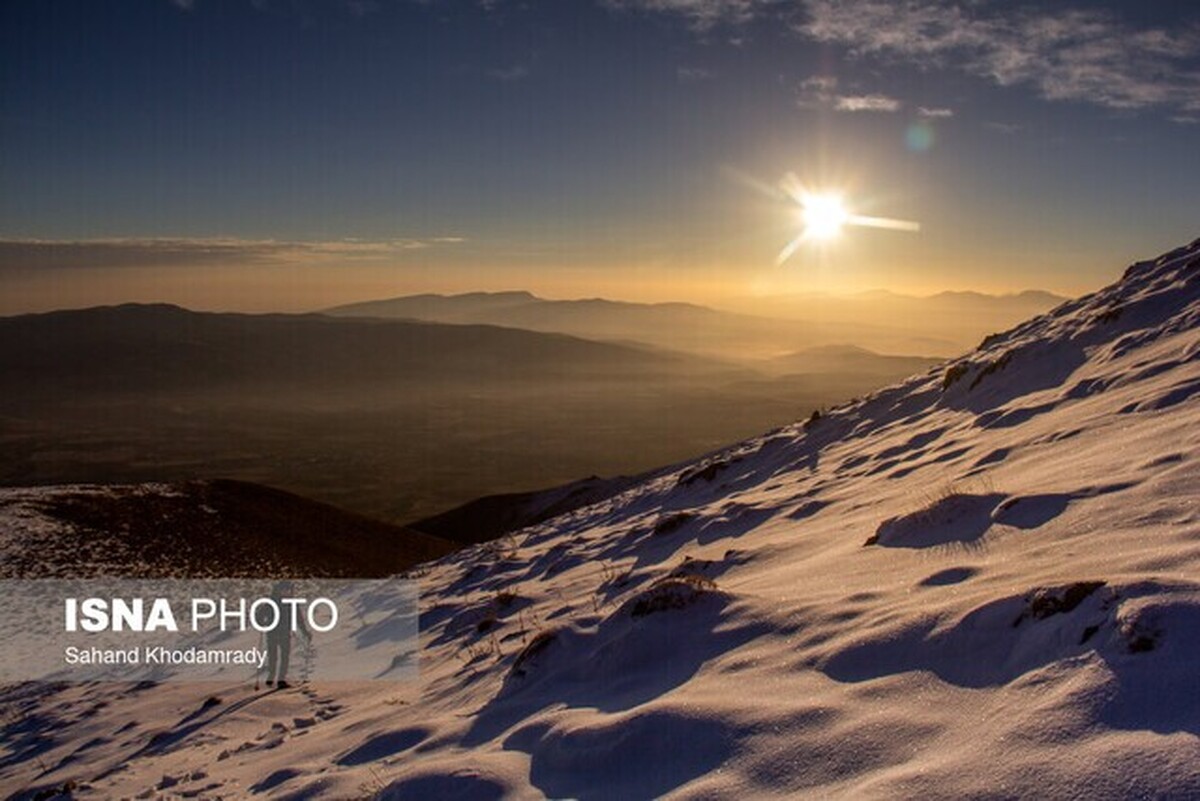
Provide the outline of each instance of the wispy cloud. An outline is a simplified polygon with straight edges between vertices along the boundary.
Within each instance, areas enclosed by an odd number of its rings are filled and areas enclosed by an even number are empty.
[[[1066,10],[1054,13],[1006,10],[1011,7],[982,2],[951,4],[922,0],[889,3],[882,0],[804,0],[807,13],[793,28],[803,35],[819,42],[845,45],[852,53],[896,59],[926,68],[941,67],[959,69],[1002,85],[1030,85],[1047,100],[1088,102],[1115,109],[1172,107],[1188,111],[1200,109],[1200,71],[1194,62],[1200,51],[1200,33],[1195,28],[1175,31],[1158,28],[1133,28],[1107,12],[1092,10]]]
[[[1022,130],[1024,127],[1018,124],[994,121],[987,121],[982,124],[984,128],[1003,134],[1009,135],[1014,134]]]
[[[838,86],[838,80],[835,76],[821,75],[813,75],[802,81],[799,87],[797,102],[801,107],[807,107],[832,104],[835,99]]]
[[[157,267],[312,262],[385,261],[397,258],[406,252],[464,243],[466,238],[455,236],[438,236],[426,238],[402,238],[382,240],[347,239],[322,241],[292,241],[225,238],[111,238],[59,240],[8,238],[0,239],[0,270],[27,269],[70,269],[126,267]]]
[[[894,113],[901,109],[902,103],[897,99],[882,94],[870,94],[866,95],[845,95],[837,97],[834,106],[837,111],[856,112],[877,112]]]
[[[713,77],[713,73],[708,68],[681,66],[676,68],[676,73],[677,79],[681,82],[692,82],[706,80]]]
[[[848,94],[839,93],[839,82],[836,77],[824,75],[815,75],[804,80],[799,86],[796,103],[802,108],[829,108],[843,112],[874,112],[893,113],[902,109],[903,103],[899,99],[878,93]]]
[[[813,41],[843,45],[853,54],[883,58],[924,68],[944,68],[965,72],[1004,86],[1030,86],[1045,100],[1089,103],[1108,108],[1130,110],[1158,108],[1174,111],[1173,119],[1191,119],[1200,110],[1200,27],[1195,23],[1177,28],[1139,27],[1106,10],[1083,8],[1055,10],[1016,8],[1003,0],[792,0],[600,0],[608,7],[677,14],[703,32],[720,23],[743,23],[761,15],[775,15],[790,22],[790,29]]]
[[[929,119],[945,119],[954,117],[955,113],[953,109],[944,107],[933,107],[919,106],[917,110],[918,116]]]

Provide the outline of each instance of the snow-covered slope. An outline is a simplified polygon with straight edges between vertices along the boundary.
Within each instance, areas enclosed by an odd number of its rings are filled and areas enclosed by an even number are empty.
[[[808,422],[772,432],[496,543],[453,554],[422,570],[422,674],[411,684],[332,685],[264,695],[243,687],[222,688],[218,703],[185,686],[136,692],[104,686],[11,688],[0,777],[7,788],[48,788],[75,779],[79,798],[167,792],[196,797],[586,798],[839,797],[1200,797],[1200,241],[1129,269],[1122,281],[987,340],[976,352]]]

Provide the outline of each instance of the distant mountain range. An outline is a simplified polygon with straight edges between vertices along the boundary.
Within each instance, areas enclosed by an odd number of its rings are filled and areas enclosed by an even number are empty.
[[[970,290],[948,290],[926,295],[911,295],[884,290],[869,290],[852,294],[848,297],[887,299],[899,302],[940,302],[989,304],[1002,303],[1027,303],[1036,305],[1057,304],[1064,302],[1068,298],[1043,290],[1028,290],[1012,293],[991,294]]]
[[[843,374],[874,375],[892,377],[917,373],[943,360],[933,357],[881,355],[867,349],[851,345],[826,345],[806,349],[772,359],[768,366],[775,371],[787,374]]]
[[[770,297],[741,302],[738,311],[721,310],[688,303],[637,303],[602,299],[550,300],[522,291],[452,295],[423,294],[344,305],[325,310],[331,316],[421,320],[448,323],[482,323],[610,341],[634,341],[669,349],[736,359],[766,358],[820,345],[850,343],[881,352],[942,356],[954,355],[977,343],[983,336],[1058,305],[1064,298],[1039,290],[1000,296],[971,292],[948,292],[928,297],[912,297],[881,291],[848,296],[803,295]]]
[[[926,295],[915,295],[876,289],[844,294],[837,294],[816,292],[764,296],[742,301],[738,307],[753,305],[761,314],[791,318],[796,316],[824,318],[844,313],[848,309],[868,303],[878,309],[919,309],[930,312],[981,311],[990,315],[1008,315],[1024,309],[1035,314],[1054,308],[1069,298],[1042,290],[1027,290],[1011,293],[992,294],[970,290],[948,290]]]
[[[775,353],[809,344],[817,333],[802,321],[782,321],[717,310],[688,303],[636,303],[603,299],[546,300],[525,291],[452,295],[425,294],[339,306],[323,312],[332,316],[422,320],[431,322],[488,324],[535,331],[563,333],[595,340],[633,342],[679,351],[730,357]]]
[[[0,374],[8,394],[50,393],[60,397],[83,391],[129,393],[192,389],[216,390],[229,386],[247,387],[290,386],[309,389],[439,383],[443,381],[538,380],[669,373],[679,369],[696,369],[700,364],[680,356],[566,336],[481,325],[442,325],[423,322],[333,318],[321,315],[262,315],[197,313],[175,306],[133,304],[0,318]]]

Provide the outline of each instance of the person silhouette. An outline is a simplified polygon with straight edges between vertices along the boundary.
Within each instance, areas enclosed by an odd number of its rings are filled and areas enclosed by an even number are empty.
[[[274,625],[265,632],[267,655],[267,686],[286,690],[290,685],[286,679],[289,666],[292,633],[290,611],[285,614],[282,599],[289,596],[293,590],[291,581],[280,581],[275,584],[272,590],[271,597],[280,613],[274,621]],[[306,640],[311,641],[311,634],[300,616],[297,616],[298,631]]]

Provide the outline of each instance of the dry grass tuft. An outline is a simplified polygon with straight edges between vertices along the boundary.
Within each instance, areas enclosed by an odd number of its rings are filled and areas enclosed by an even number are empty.
[[[655,582],[647,589],[628,602],[625,606],[631,617],[636,618],[659,612],[686,607],[694,603],[704,596],[717,592],[717,585],[710,579],[701,575],[690,573],[665,577]]]

